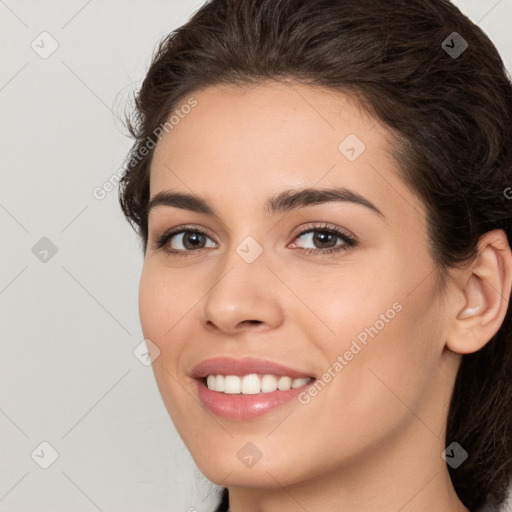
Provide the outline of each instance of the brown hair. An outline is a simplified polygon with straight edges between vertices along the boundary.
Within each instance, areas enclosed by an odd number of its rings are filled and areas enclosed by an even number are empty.
[[[119,197],[122,210],[141,238],[145,253],[148,241],[147,212],[152,149],[141,159],[141,151],[176,107],[193,92],[217,84],[259,84],[266,80],[294,79],[301,83],[325,87],[354,96],[367,111],[388,126],[394,139],[393,150],[401,178],[426,205],[430,248],[440,274],[474,257],[479,237],[490,229],[504,229],[512,247],[512,201],[506,191],[512,192],[512,86],[497,50],[483,31],[447,0],[211,0],[204,4],[188,21],[161,41],[135,100],[135,116],[127,123],[135,142],[127,158],[129,163],[121,179]],[[512,310],[509,305],[504,322],[495,336],[478,352],[464,356],[456,380],[448,416],[446,445],[456,440],[470,455],[458,469],[448,468],[455,489],[462,502],[473,511],[489,497],[503,503],[512,476]],[[222,511],[229,505],[228,492],[224,489]],[[469,46],[458,56],[449,49],[464,49],[463,40]]]

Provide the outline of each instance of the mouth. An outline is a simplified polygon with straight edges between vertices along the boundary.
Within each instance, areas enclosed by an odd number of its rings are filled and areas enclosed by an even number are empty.
[[[275,378],[271,389],[269,385],[266,391],[261,391],[250,393],[243,393],[242,388],[237,392],[240,380],[236,375],[238,381],[229,379],[230,376],[224,376],[224,392],[208,388],[207,378],[194,379],[197,396],[204,407],[211,413],[220,418],[242,421],[253,420],[259,417],[286,407],[301,407],[300,395],[317,380],[308,378],[305,383],[295,388],[289,387],[288,382],[279,380],[285,383],[282,390],[278,388],[272,391]],[[250,374],[244,377],[252,380],[252,391],[256,390],[257,382]],[[267,385],[264,376],[261,380],[262,386]],[[218,374],[214,379],[217,383]]]
[[[194,368],[190,376],[194,382],[196,392],[201,403],[209,412],[219,417],[232,420],[251,420],[285,407],[298,406],[302,403],[297,399],[308,387],[314,384],[316,380],[314,376],[299,370],[277,363],[261,359],[247,358],[239,360],[227,357],[221,357],[202,361]]]

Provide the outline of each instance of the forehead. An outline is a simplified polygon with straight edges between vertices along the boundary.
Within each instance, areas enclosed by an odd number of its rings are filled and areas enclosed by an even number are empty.
[[[172,127],[163,136],[156,146],[151,171],[150,196],[167,189],[193,192],[230,201],[239,197],[260,202],[284,188],[342,185],[372,198],[372,202],[385,204],[395,200],[399,209],[411,210],[411,203],[416,203],[417,211],[423,210],[406,186],[398,179],[396,164],[391,156],[390,132],[361,108],[353,98],[341,93],[320,87],[271,81],[255,86],[213,86],[193,93],[176,106]],[[180,112],[181,105],[196,104]]]
[[[276,161],[285,157],[287,161],[295,159],[302,160],[305,155],[328,149],[330,153],[338,154],[336,141],[348,128],[358,133],[360,138],[370,138],[369,127],[375,125],[375,121],[364,115],[355,103],[349,101],[347,96],[317,87],[269,81],[257,86],[225,85],[208,87],[192,94],[178,105],[171,116],[173,122],[157,146],[153,159],[158,163],[161,158],[165,161],[173,160],[177,165],[185,157],[190,168],[195,160],[214,156],[216,162],[232,161],[258,155],[258,162],[269,157]],[[196,104],[187,115],[177,116],[192,97]],[[306,139],[309,143],[307,147],[300,146]],[[248,160],[244,167],[251,166]]]

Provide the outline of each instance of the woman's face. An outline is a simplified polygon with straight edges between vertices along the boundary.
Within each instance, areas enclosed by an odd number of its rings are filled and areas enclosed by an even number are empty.
[[[269,83],[253,88],[211,87],[193,94],[193,108],[186,108],[157,144],[151,170],[150,197],[166,192],[195,195],[210,207],[199,208],[177,196],[160,201],[149,213],[149,239],[140,285],[139,305],[143,333],[161,352],[152,365],[165,406],[200,470],[213,482],[226,486],[283,486],[349,470],[348,479],[409,449],[422,458],[423,467],[438,465],[444,441],[442,433],[458,360],[445,349],[443,305],[447,299],[436,289],[434,266],[428,251],[424,207],[398,177],[384,127],[339,93],[304,85]],[[407,474],[413,461],[393,457],[393,467]],[[196,366],[211,358],[234,358],[222,366]],[[209,391],[201,377],[212,374],[236,377],[210,377],[219,387]],[[156,249],[158,240],[175,227],[180,231]],[[288,378],[313,377],[309,382],[297,380],[290,391]],[[261,361],[242,367],[235,362],[249,358]],[[272,375],[276,377],[236,379],[247,374]],[[339,194],[319,193],[334,188]],[[269,367],[270,362],[286,368]],[[298,193],[294,201],[285,200]]]

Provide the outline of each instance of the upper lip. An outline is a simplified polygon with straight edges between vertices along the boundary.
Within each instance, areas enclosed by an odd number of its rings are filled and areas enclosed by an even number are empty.
[[[217,357],[204,360],[195,366],[192,371],[192,377],[198,379],[206,377],[209,375],[230,375],[241,376],[249,374],[269,374],[279,376],[288,376],[292,378],[306,378],[312,376],[300,371],[272,361],[249,357],[241,359],[236,359],[229,357]]]

